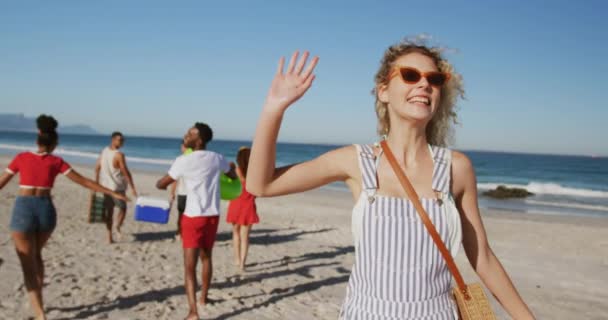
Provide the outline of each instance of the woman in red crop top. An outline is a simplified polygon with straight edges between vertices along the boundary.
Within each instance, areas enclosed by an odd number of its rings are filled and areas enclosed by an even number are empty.
[[[58,143],[57,122],[52,116],[40,115],[37,119],[37,124],[39,131],[37,142],[38,148],[37,152],[24,152],[17,155],[0,178],[0,190],[19,172],[20,177],[19,190],[12,213],[10,225],[11,233],[21,265],[24,276],[25,285],[37,320],[46,319],[43,308],[42,289],[44,274],[44,266],[41,254],[42,249],[54,230],[56,223],[56,212],[50,195],[56,176],[61,173],[73,181],[89,189],[107,194],[113,197],[126,200],[125,196],[103,187],[95,182],[80,175],[74,170],[61,158],[51,154]]]

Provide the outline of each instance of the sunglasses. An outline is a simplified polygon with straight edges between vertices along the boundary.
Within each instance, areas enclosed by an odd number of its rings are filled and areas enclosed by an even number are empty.
[[[415,84],[419,82],[422,77],[426,78],[427,82],[431,85],[437,87],[441,87],[450,79],[451,75],[450,73],[434,71],[428,72],[421,72],[415,68],[409,67],[395,67],[392,72],[388,79],[389,80],[398,75],[400,75],[402,79],[405,83],[411,84]]]

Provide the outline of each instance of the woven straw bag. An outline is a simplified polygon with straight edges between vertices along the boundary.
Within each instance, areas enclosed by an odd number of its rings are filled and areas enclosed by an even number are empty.
[[[496,318],[481,284],[479,283],[471,283],[473,284],[464,285],[466,289],[462,291],[458,288],[453,288],[452,292],[457,303],[460,319],[467,320],[487,320],[495,320]]]
[[[450,253],[441,239],[436,229],[421,204],[418,196],[404,173],[399,166],[393,154],[384,139],[380,144],[392,168],[413,204],[420,217],[431,237],[437,246],[456,282],[457,286],[452,290],[458,309],[460,319],[465,320],[496,320],[496,316],[491,308],[490,303],[480,283],[475,283],[466,285]]]

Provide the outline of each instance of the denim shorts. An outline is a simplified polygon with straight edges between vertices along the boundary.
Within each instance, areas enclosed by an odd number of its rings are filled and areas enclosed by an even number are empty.
[[[24,196],[18,196],[15,201],[10,224],[10,229],[13,231],[26,233],[39,232],[48,232],[53,231],[56,225],[56,210],[50,197]]]

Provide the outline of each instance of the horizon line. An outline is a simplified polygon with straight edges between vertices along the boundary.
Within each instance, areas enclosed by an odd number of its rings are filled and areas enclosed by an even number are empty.
[[[465,152],[477,152],[500,153],[504,153],[526,155],[557,156],[566,156],[592,158],[608,158],[608,154],[585,154],[563,153],[544,153],[520,151],[488,149],[468,148],[457,148],[454,146],[448,146],[449,149]],[[329,146],[339,147],[353,144],[355,143],[335,143],[311,141],[307,142],[302,141],[282,140],[278,139],[277,143],[289,144],[306,145]],[[165,136],[138,134],[129,134],[122,132],[126,137],[145,138],[170,139],[181,139],[181,136]],[[64,135],[99,136],[105,136],[109,137],[111,133],[101,133],[95,129],[96,133],[72,133],[74,132],[62,133],[59,129],[57,133]],[[232,139],[218,138],[211,141],[224,141],[247,142],[252,142],[252,140],[240,138]],[[23,133],[36,133],[36,131],[28,130],[8,130],[0,128],[0,132]]]

